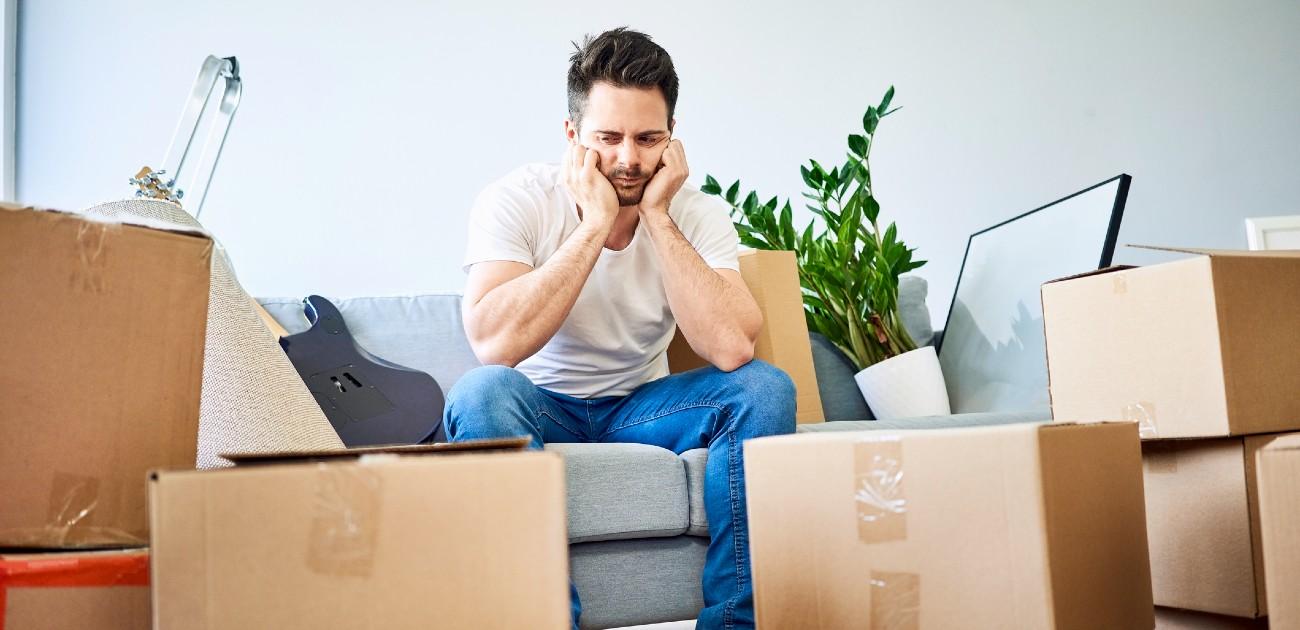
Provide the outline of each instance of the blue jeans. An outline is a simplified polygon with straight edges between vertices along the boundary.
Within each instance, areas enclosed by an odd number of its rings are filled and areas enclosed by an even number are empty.
[[[523,435],[531,437],[533,449],[551,442],[628,442],[655,445],[679,453],[695,448],[708,447],[704,494],[710,533],[702,584],[704,607],[697,621],[698,630],[754,628],[754,622],[743,467],[742,441],[750,438],[792,433],[795,427],[795,387],[783,371],[756,359],[731,373],[708,367],[668,376],[645,384],[627,395],[581,399],[536,387],[519,371],[501,366],[486,366],[470,371],[457,382],[447,397],[445,424],[450,441]],[[577,589],[571,583],[573,622],[576,629],[581,609]]]

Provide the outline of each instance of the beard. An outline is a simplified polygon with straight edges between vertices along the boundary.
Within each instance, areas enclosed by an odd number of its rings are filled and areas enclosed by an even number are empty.
[[[641,202],[648,180],[644,177],[644,173],[639,167],[635,168],[617,167],[606,175],[615,191],[620,207],[636,206]],[[616,178],[624,178],[637,180],[635,184],[630,185],[616,181]]]

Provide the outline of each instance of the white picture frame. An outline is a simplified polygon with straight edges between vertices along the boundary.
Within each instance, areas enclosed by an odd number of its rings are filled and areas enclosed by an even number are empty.
[[[1246,223],[1248,246],[1250,250],[1265,250],[1300,249],[1300,215],[1247,218]]]

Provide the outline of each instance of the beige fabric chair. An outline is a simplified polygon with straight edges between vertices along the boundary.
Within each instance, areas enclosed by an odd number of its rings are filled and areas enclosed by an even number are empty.
[[[291,364],[254,309],[252,300],[239,283],[223,248],[218,244],[213,258],[203,374],[197,464],[200,469],[230,465],[218,456],[222,453],[298,449],[342,449],[343,444]],[[203,229],[195,219],[175,203],[153,199],[132,199],[97,205],[86,210],[86,214],[112,217],[135,216]]]

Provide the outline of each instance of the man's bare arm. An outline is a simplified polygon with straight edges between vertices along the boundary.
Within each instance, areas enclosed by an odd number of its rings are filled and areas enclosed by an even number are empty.
[[[564,162],[566,183],[583,211],[583,220],[577,229],[545,263],[535,269],[517,262],[495,261],[475,264],[470,271],[463,304],[464,327],[472,349],[481,363],[513,366],[536,353],[553,337],[569,314],[604,245],[618,212],[617,198],[611,185],[598,170],[598,154],[579,145],[570,146]]]
[[[710,268],[666,213],[645,216],[663,272],[663,280],[670,307],[685,338],[695,352],[720,370],[733,371],[752,360],[756,340],[763,321],[761,312],[739,273],[733,270]]]
[[[642,199],[640,215],[654,242],[670,307],[685,338],[695,352],[720,370],[730,371],[738,368],[752,360],[756,338],[762,326],[762,314],[739,273],[733,270],[710,268],[680,231],[668,212],[669,203],[689,174],[682,142],[673,139],[661,157],[662,165],[649,183]]]

